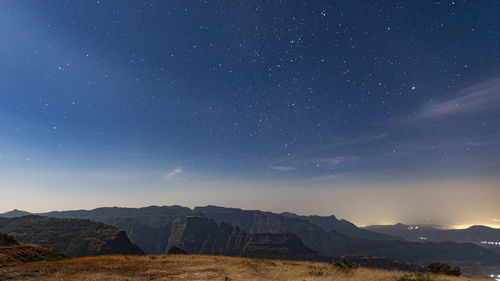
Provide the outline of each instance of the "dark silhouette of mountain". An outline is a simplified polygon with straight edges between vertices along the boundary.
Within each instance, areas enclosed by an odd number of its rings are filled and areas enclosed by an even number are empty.
[[[188,254],[187,252],[175,246],[172,246],[168,249],[167,254]]]
[[[345,257],[333,258],[316,251],[312,250],[305,246],[300,238],[290,233],[275,234],[269,233],[253,234],[249,234],[239,228],[226,223],[222,223],[218,225],[214,221],[203,216],[189,216],[175,219],[172,225],[171,233],[168,244],[169,249],[167,253],[223,254],[221,255],[273,259],[303,260],[337,262],[342,261]],[[396,262],[391,260],[377,257],[359,256],[351,256],[347,259],[365,267],[405,270],[408,271],[422,271],[423,267],[416,264],[400,262]]]
[[[30,215],[16,218],[0,218],[0,232],[6,233],[15,237],[16,240],[24,243],[37,244],[69,255],[74,257],[110,254],[143,254],[143,251],[136,245],[130,242],[125,232],[115,227],[85,219],[61,219]]]
[[[175,246],[189,253],[202,254],[219,254],[231,256],[237,256],[259,258],[313,260],[329,258],[306,247],[299,238],[292,234],[271,234],[271,233],[251,235],[240,229],[225,223],[218,225],[212,220],[208,218],[200,216],[186,216],[174,220],[171,227],[171,234],[168,240],[168,248]]]
[[[202,214],[215,222],[216,227],[212,226],[210,231],[215,231],[219,234],[209,234],[215,237],[221,237],[222,241],[226,241],[226,234],[219,229],[230,229],[222,223],[237,228],[249,235],[266,234],[292,234],[300,239],[305,247],[328,256],[367,256],[400,261],[425,264],[436,261],[452,263],[483,263],[488,264],[500,262],[500,256],[485,249],[472,244],[444,243],[417,243],[394,239],[388,235],[375,236],[372,232],[356,230],[356,226],[346,221],[338,220],[333,217],[299,216],[290,213],[278,214],[269,212],[253,211],[212,206],[198,207],[193,210],[181,206],[163,207],[154,206],[145,208],[101,208],[89,211],[82,210],[78,211],[54,212],[43,214],[58,217],[66,217],[87,218],[113,225],[126,231],[132,241],[140,246],[146,253],[155,254],[166,253],[179,232],[173,225],[174,221],[193,214]],[[211,244],[212,250],[216,249],[221,254],[231,254],[230,246],[224,251],[216,244]],[[192,241],[205,241],[203,236],[195,236]],[[354,233],[355,237],[340,233],[337,229],[347,233]],[[210,253],[195,249],[194,253]],[[189,241],[180,239],[176,241]],[[368,237],[373,239],[361,238]]]
[[[484,226],[472,226],[466,229],[438,229],[430,226],[408,225],[399,223],[395,225],[374,225],[365,227],[365,229],[380,233],[398,236],[410,241],[418,241],[424,238],[428,241],[436,242],[447,241],[452,241],[466,243],[468,242],[480,244],[481,241],[500,241],[500,229],[497,229]]]
[[[0,217],[7,218],[12,218],[24,216],[32,214],[30,213],[25,211],[14,209],[14,210],[1,214],[0,213]]]
[[[252,234],[265,232],[274,233],[291,233],[301,238],[306,246],[314,250],[333,256],[351,255],[350,256],[364,255],[381,257],[396,260],[423,263],[428,263],[436,260],[450,262],[477,262],[492,263],[500,261],[500,256],[492,252],[472,244],[444,243],[415,243],[398,240],[372,240],[353,237],[340,233],[333,229],[327,231],[312,223],[308,219],[304,219],[299,216],[282,215],[268,212],[241,210],[242,209],[209,206],[205,207],[196,207],[193,211],[202,213],[220,223],[224,222],[238,227]]]
[[[43,213],[44,216],[63,218],[77,218],[90,219],[118,227],[126,232],[131,241],[140,246],[142,250],[149,254],[164,254],[167,250],[168,238],[170,234],[170,228],[173,221],[176,218],[192,214],[192,210],[188,208],[179,206],[152,206],[141,208],[130,208],[108,207],[94,209],[89,211],[83,210]]]
[[[348,221],[343,219],[339,220],[333,215],[329,216],[319,216],[315,215],[311,216],[301,216],[291,213],[285,212],[280,215],[306,220],[327,231],[331,231],[334,230],[340,233],[353,237],[371,240],[403,240],[399,237],[389,235],[366,230],[358,227],[352,223]]]

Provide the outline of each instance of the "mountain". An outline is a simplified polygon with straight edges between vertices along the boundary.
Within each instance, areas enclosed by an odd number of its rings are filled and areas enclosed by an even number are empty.
[[[339,220],[333,215],[329,216],[319,216],[315,215],[311,216],[300,216],[289,212],[285,212],[280,215],[294,218],[298,218],[304,220],[306,220],[315,225],[327,231],[331,231],[333,230],[346,235],[353,237],[371,240],[403,240],[399,237],[398,237],[371,231],[360,228],[348,221],[343,219]]]
[[[110,224],[126,231],[131,240],[138,244],[146,253],[155,254],[166,253],[173,245],[190,253],[207,254],[217,253],[227,255],[250,255],[254,257],[275,257],[284,255],[285,246],[281,247],[281,254],[274,250],[264,248],[272,246],[264,243],[276,243],[280,241],[295,252],[288,251],[287,255],[291,258],[300,256],[304,259],[310,258],[313,251],[304,246],[296,236],[283,235],[285,236],[267,234],[263,235],[250,235],[228,224],[219,225],[212,220],[201,216],[192,216],[194,210],[178,206],[166,206],[160,207],[152,206],[143,208],[100,208],[88,211],[84,210],[44,213],[45,216],[64,218],[86,218]],[[245,244],[231,244],[231,241],[238,241]],[[292,247],[292,242],[302,246]]]
[[[171,233],[168,240],[168,248],[175,246],[189,253],[202,254],[219,254],[231,256],[240,256],[245,257],[300,260],[310,260],[327,259],[329,258],[306,247],[299,238],[292,234],[271,234],[271,233],[251,235],[240,229],[225,223],[218,225],[211,219],[201,216],[186,216],[174,220],[171,227]]]
[[[143,254],[143,251],[136,245],[130,242],[125,232],[115,227],[106,224],[84,219],[67,219],[51,218],[33,215],[14,218],[0,218],[0,232],[6,233],[13,236],[17,240],[24,243],[37,244],[75,257],[84,256],[91,256],[109,254]]]
[[[249,234],[237,227],[234,227],[226,223],[216,224],[213,220],[199,215],[176,218],[172,224],[168,245],[169,253],[219,254],[233,256],[272,259],[301,260],[337,262],[342,261],[343,258],[339,258],[331,257],[310,249],[304,245],[300,238],[290,233],[276,234],[269,233],[255,234]],[[360,256],[350,256],[349,259],[357,264],[367,267],[404,270],[409,271],[422,271],[423,267],[416,264],[397,262],[387,259],[374,257]]]
[[[7,218],[12,218],[24,216],[32,214],[30,213],[25,211],[14,209],[14,210],[1,214],[0,213],[0,217]]]
[[[435,242],[452,241],[464,243],[472,243],[481,244],[481,241],[500,241],[500,229],[497,229],[484,226],[472,226],[466,229],[438,229],[430,226],[408,225],[399,223],[394,225],[375,225],[364,227],[365,229],[380,233],[397,236],[401,237],[409,241],[419,241],[423,240]]]
[[[235,208],[228,208],[212,206],[197,207],[193,210],[203,214],[219,223],[227,223],[240,228],[252,234],[265,232],[276,233],[291,233],[301,238],[306,246],[314,250],[333,256],[339,256],[346,255],[351,256],[364,255],[381,257],[395,260],[422,263],[429,263],[437,260],[445,262],[478,262],[491,263],[500,262],[500,256],[492,252],[472,244],[446,243],[418,243],[396,240],[381,239],[377,240],[363,239],[346,235],[338,232],[334,228],[335,222],[331,223],[330,232],[316,225],[321,223],[325,229],[324,219],[320,222],[315,218],[304,217],[288,214],[278,214],[267,212],[242,210]],[[310,219],[315,220],[317,224],[311,223]]]
[[[168,238],[170,234],[170,227],[174,219],[184,216],[192,214],[192,210],[188,208],[179,206],[152,206],[141,208],[130,208],[108,207],[94,209],[89,211],[83,210],[43,213],[42,215],[51,217],[64,218],[77,218],[90,219],[114,226],[125,231],[130,239],[132,241],[138,245],[148,254],[161,254],[166,252],[167,248]]]
[[[446,262],[455,264],[462,263],[482,263],[489,264],[500,263],[500,256],[490,251],[472,244],[444,243],[419,243],[404,241],[385,234],[379,236],[370,230],[360,229],[346,221],[338,220],[334,217],[300,216],[288,213],[277,214],[269,212],[253,211],[212,206],[198,207],[191,209],[179,206],[167,206],[161,207],[153,206],[144,208],[101,208],[89,211],[83,210],[77,211],[55,212],[43,214],[56,217],[68,217],[87,218],[113,225],[126,231],[132,241],[140,246],[148,254],[161,254],[167,252],[178,230],[172,226],[176,220],[196,214],[201,214],[214,221],[216,225],[220,226],[224,223],[237,228],[249,235],[266,234],[292,234],[300,239],[305,247],[328,256],[367,256],[407,262],[424,264],[436,261]],[[198,243],[204,243],[204,236],[195,236]],[[226,254],[231,248],[227,245],[228,249],[222,251],[220,246],[217,251]],[[217,228],[212,227],[210,231],[221,231]],[[349,232],[352,236],[344,234]]]

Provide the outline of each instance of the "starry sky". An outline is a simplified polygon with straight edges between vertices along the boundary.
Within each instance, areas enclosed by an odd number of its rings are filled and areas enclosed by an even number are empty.
[[[359,224],[403,222],[428,222],[452,225],[480,223],[500,226],[500,48],[500,3],[496,1],[249,1],[124,1],[112,0],[66,1],[2,0],[0,4],[0,187],[0,212],[15,208],[36,211],[114,206],[137,206],[175,204],[191,206],[209,204],[301,213],[336,214]]]

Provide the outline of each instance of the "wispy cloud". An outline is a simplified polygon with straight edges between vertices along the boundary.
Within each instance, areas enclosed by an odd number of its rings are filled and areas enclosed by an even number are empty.
[[[183,172],[183,169],[179,167],[175,169],[170,172],[166,175],[166,178],[170,178],[174,177],[174,176],[179,174]]]
[[[337,157],[323,158],[316,159],[313,161],[319,164],[330,166],[338,166],[338,165],[351,163],[359,161],[361,159],[357,156],[335,156]]]
[[[270,169],[275,170],[282,171],[287,172],[285,171],[290,171],[295,170],[295,168],[291,166],[273,166],[271,167],[270,168]]]
[[[500,78],[496,78],[476,85],[465,90],[461,96],[449,100],[435,101],[429,102],[423,105],[417,117],[421,119],[439,117],[454,114],[500,108]]]

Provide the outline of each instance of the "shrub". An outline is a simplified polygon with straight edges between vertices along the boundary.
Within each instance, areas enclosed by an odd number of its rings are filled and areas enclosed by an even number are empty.
[[[358,265],[345,258],[342,262],[337,262],[333,264],[333,266],[342,271],[348,272],[359,267]]]
[[[67,259],[70,259],[71,257],[61,252],[55,252],[47,256],[42,260],[46,261],[55,261]]]
[[[14,238],[13,236],[5,234],[0,233],[0,246],[17,245],[19,244]]]
[[[409,275],[405,275],[397,279],[397,281],[435,281],[435,279],[431,278],[431,276],[418,273],[419,274]]]
[[[459,276],[461,275],[461,271],[460,267],[453,267],[453,268],[449,265],[444,263],[437,262],[433,263],[432,263],[427,266],[427,272],[437,274],[442,274],[454,276]]]
[[[317,266],[309,265],[308,268],[308,274],[311,276],[322,276],[324,273],[321,267]]]

